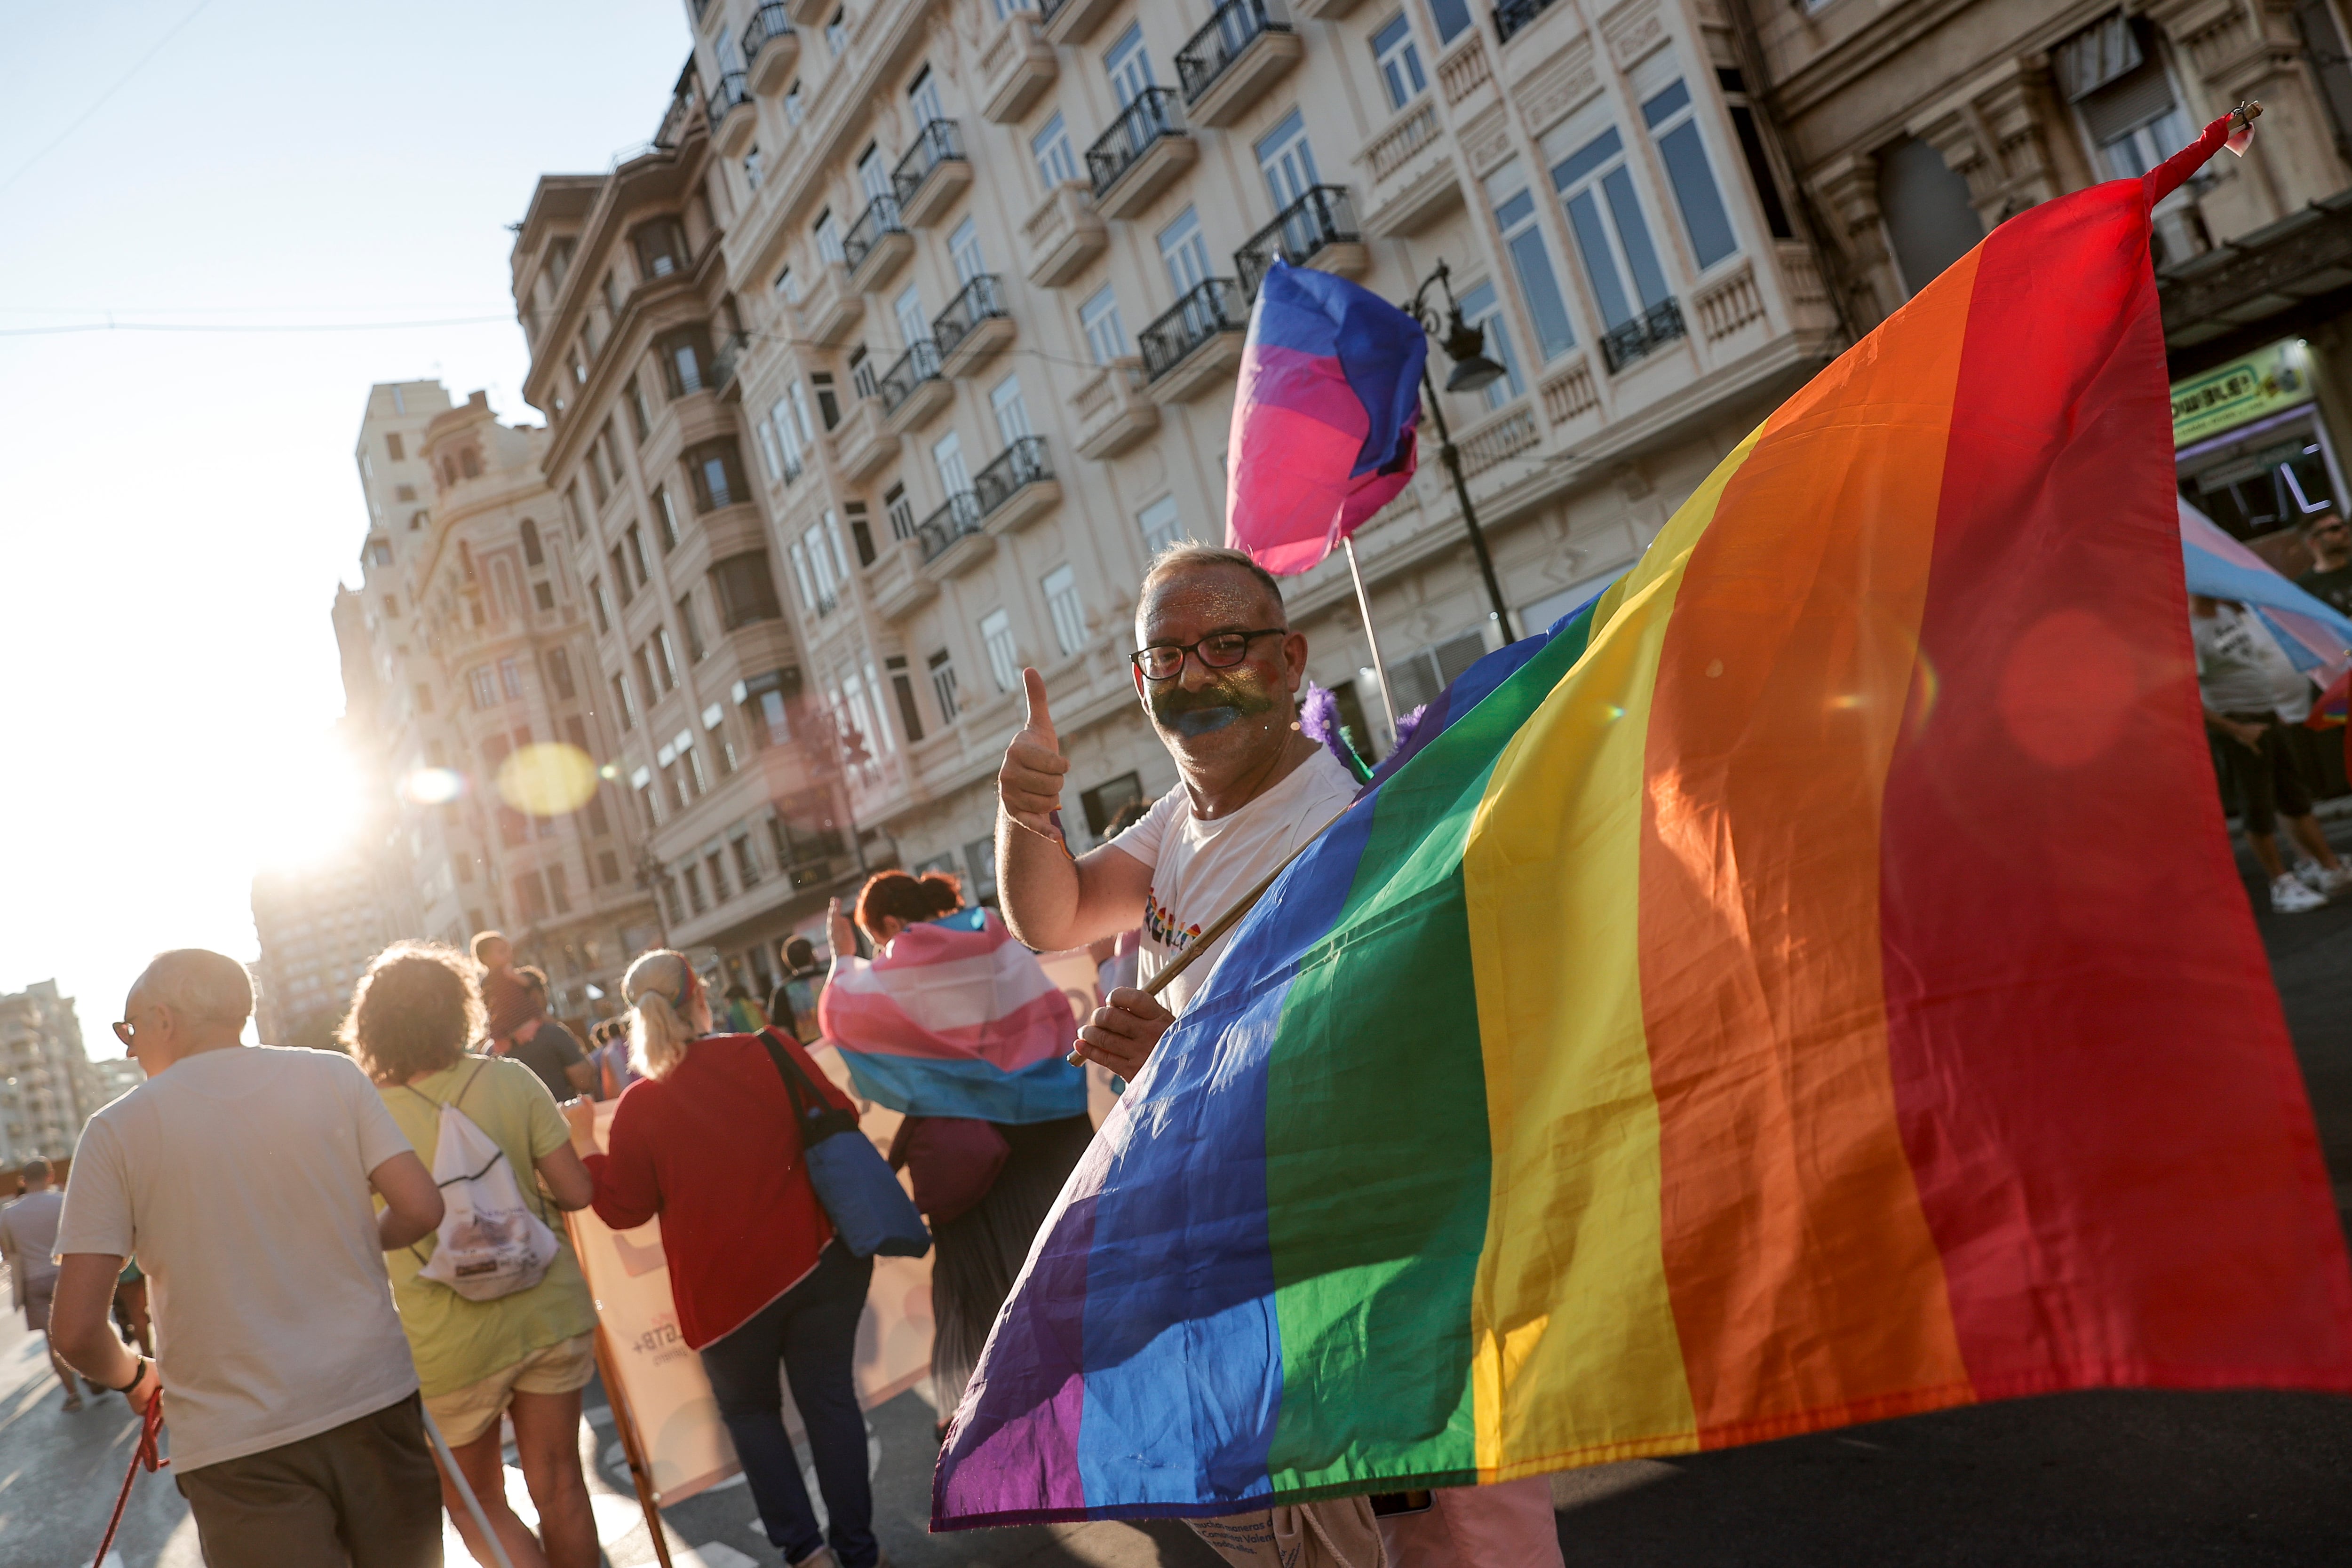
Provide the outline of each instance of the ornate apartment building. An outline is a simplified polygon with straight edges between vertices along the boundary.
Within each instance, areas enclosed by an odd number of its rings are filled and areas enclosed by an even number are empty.
[[[1402,304],[1438,267],[1506,375],[1477,392],[1439,394],[1517,631],[1551,621],[1627,565],[1721,455],[1841,344],[1839,320],[1774,140],[1752,106],[1737,31],[1714,7],[1676,0],[1472,5],[1465,0],[1062,0],[1034,7],[1004,0],[689,0],[694,54],[655,145],[604,176],[543,180],[515,248],[515,293],[535,350],[529,398],[551,418],[550,480],[572,506],[574,556],[603,611],[596,642],[628,779],[679,905],[678,935],[728,947],[817,924],[837,856],[796,900],[772,890],[770,821],[835,833],[866,862],[952,866],[990,894],[993,771],[1017,717],[1020,667],[1043,670],[1073,769],[1066,820],[1082,848],[1128,800],[1165,790],[1174,771],[1138,709],[1127,664],[1136,586],[1152,552],[1178,538],[1220,538],[1234,377],[1254,290],[1275,256],[1345,274]],[[1421,478],[1357,538],[1399,708],[1423,701],[1500,636],[1430,426]],[[1288,587],[1312,674],[1385,742],[1370,650],[1342,566],[1328,562]],[[726,744],[762,763],[720,767]]]
[[[2137,175],[2244,99],[2265,108],[2248,157],[2221,156],[2156,212],[2156,261],[2174,385],[2177,456],[2183,495],[2291,571],[2306,563],[2296,524],[2347,494],[2340,459],[2352,405],[2352,346],[2344,325],[2352,304],[2352,62],[2340,0],[1953,0],[1896,6],[1863,0],[1811,0],[1778,5],[1727,0],[1759,64],[1749,84],[1781,131],[1785,155],[1832,244],[1833,276],[1855,326],[1867,329],[2002,220],[2034,204],[2101,180]]]
[[[609,760],[614,749],[594,699],[599,685],[585,591],[566,557],[561,506],[543,477],[548,433],[499,423],[480,392],[456,406],[437,382],[374,386],[353,453],[371,514],[360,588],[340,595],[335,612],[347,695],[346,733],[389,805],[370,827],[364,864],[389,936],[425,936],[462,946],[475,931],[496,925],[515,937],[520,957],[547,970],[559,1013],[592,1014],[588,987],[612,993],[630,956],[659,942],[658,921],[639,880],[639,840],[628,831]],[[262,969],[268,978],[274,945],[264,929]]]
[[[46,979],[17,993],[0,995],[0,1193],[13,1197],[15,1166],[37,1156],[54,1159],[70,1156],[84,1122],[109,1099],[98,1069],[86,1055],[73,998],[59,996],[55,981]]]

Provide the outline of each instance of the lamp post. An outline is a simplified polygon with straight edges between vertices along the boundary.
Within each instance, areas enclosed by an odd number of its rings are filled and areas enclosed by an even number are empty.
[[[1406,310],[1436,340],[1453,363],[1445,390],[1463,393],[1481,390],[1506,374],[1504,368],[1486,356],[1484,329],[1465,324],[1460,306],[1451,291],[1449,267],[1442,260],[1422,284]],[[1423,370],[1423,392],[1438,439],[1440,455],[1452,479],[1462,515],[1505,644],[1514,640],[1511,620],[1440,402],[1425,361]],[[1443,318],[1426,298],[1433,284],[1443,289],[1445,304]]]

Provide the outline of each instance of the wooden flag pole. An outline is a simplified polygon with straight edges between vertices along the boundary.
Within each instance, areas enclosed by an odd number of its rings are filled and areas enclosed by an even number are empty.
[[[1372,621],[1367,589],[1361,575],[1351,536],[1342,541],[1372,658],[1377,683],[1390,727],[1391,747],[1396,743],[1398,717],[1383,659]],[[1172,975],[1172,969],[1162,973]]]
[[[625,1451],[642,1512],[647,1526],[659,1568],[674,1568],[652,1483],[649,1463],[645,1453],[601,1317],[594,1331],[594,1352],[596,1364]],[[581,1249],[570,1213],[565,1215],[565,1223],[576,1257]]]

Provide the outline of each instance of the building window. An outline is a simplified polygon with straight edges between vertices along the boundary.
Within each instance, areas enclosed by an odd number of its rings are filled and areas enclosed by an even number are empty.
[[[1179,542],[1184,536],[1176,499],[1171,496],[1163,497],[1142,509],[1138,519],[1141,531],[1147,558],[1152,557]]]
[[[555,599],[551,586],[548,581],[541,580],[533,584],[533,597],[536,607],[541,613],[551,613],[555,608]]]
[[[404,439],[399,433],[388,433],[385,439],[388,456],[394,461],[405,461]]]
[[[1684,80],[1677,79],[1643,103],[1643,114],[1667,171],[1698,267],[1702,271],[1737,252],[1738,246],[1703,142],[1693,99]]]
[[[950,259],[960,284],[968,284],[987,271],[977,233],[976,220],[968,216],[950,234],[949,244]]]
[[[1530,315],[1542,357],[1548,362],[1574,346],[1575,338],[1548,248],[1538,225],[1535,204],[1517,157],[1486,180],[1486,186]]]
[[[848,28],[845,8],[837,8],[824,26],[824,37],[830,53],[837,57],[846,49],[848,43]]]
[[[591,493],[597,507],[601,508],[608,499],[610,492],[600,465],[595,459],[595,454],[592,448],[584,466],[590,484]]]
[[[1878,154],[1878,193],[1881,214],[1906,287],[1914,294],[1979,243],[1984,232],[1963,177],[1951,170],[1933,145],[1915,137],[1906,139]]]
[[[763,179],[763,167],[760,150],[755,143],[748,151],[742,160],[742,168],[749,189],[754,192],[760,189]]]
[[[510,656],[499,661],[498,665],[501,686],[508,700],[519,700],[524,695],[518,659]]]
[[[633,730],[637,716],[634,694],[626,675],[625,672],[611,677],[621,729],[625,732]]]
[[[812,372],[810,382],[817,400],[820,417],[824,429],[829,433],[838,427],[841,419],[840,407],[832,375],[828,372]]]
[[[1158,247],[1175,295],[1181,298],[1212,276],[1210,255],[1194,208],[1188,206],[1158,236]]]
[[[652,496],[658,526],[658,534],[662,554],[667,555],[676,549],[680,538],[680,528],[673,499],[666,486],[658,486],[654,488]]]
[[[1016,372],[1009,374],[992,390],[990,399],[1000,439],[1000,447],[1009,448],[1016,442],[1033,434]]]
[[[1743,75],[1737,68],[1718,67],[1716,72],[1731,121],[1767,223],[1768,232],[1776,239],[1793,238],[1793,230],[1763,141],[1755,110],[1747,97]]]
[[[781,612],[765,550],[753,550],[718,561],[710,570],[710,578],[723,631],[730,632],[753,622],[781,618]]]
[[[564,508],[571,522],[575,540],[584,539],[586,536],[585,523],[579,501],[579,490],[576,481],[567,486],[563,498]]]
[[[1057,110],[1032,138],[1030,143],[1037,170],[1044,186],[1049,191],[1058,184],[1078,179],[1078,171],[1070,139],[1062,114]]]
[[[473,704],[477,711],[487,711],[499,705],[495,673],[490,665],[475,666],[469,673],[469,682]]]
[[[957,677],[950,653],[943,649],[929,655],[927,664],[943,723],[953,723],[959,713]]]
[[[1086,643],[1085,619],[1076,587],[1074,569],[1066,563],[1045,575],[1041,584],[1046,601],[1058,646],[1065,655],[1075,655]]]
[[[1307,192],[1319,182],[1301,114],[1295,110],[1254,147],[1276,211],[1285,210],[1306,195]]]
[[[632,241],[640,274],[648,278],[663,277],[684,269],[688,258],[683,234],[675,220],[664,218],[643,225],[632,235]]]
[[[921,741],[924,732],[907,658],[894,655],[885,659],[885,665],[898,706],[902,731],[910,744]]]
[[[911,283],[894,299],[893,309],[903,345],[910,350],[918,343],[930,340],[930,331],[921,301],[919,286]]]
[[[576,688],[568,655],[562,648],[551,648],[545,654],[549,681],[560,699],[565,701],[575,700]]]
[[[699,664],[707,656],[708,652],[694,607],[692,596],[690,592],[676,600],[676,608],[685,634],[689,660]]]
[[[625,391],[631,413],[634,435],[636,442],[640,444],[648,436],[650,426],[649,408],[638,379],[633,376],[626,382]]]
[[[740,885],[747,889],[756,885],[761,877],[752,840],[747,835],[732,839],[730,847],[734,857],[737,878]]]
[[[1567,211],[1582,264],[1606,326],[1612,329],[1627,324],[1671,298],[1633,184],[1619,131],[1610,127],[1551,165],[1551,180]],[[1547,138],[1546,155],[1554,152]]]
[[[765,468],[772,481],[781,481],[783,476],[782,457],[771,422],[760,421],[753,425]]]
[[[698,915],[706,912],[708,905],[698,869],[695,864],[688,863],[681,868],[681,877],[692,914]]]
[[[2152,35],[2145,32],[2145,24],[2116,16],[2073,39],[2058,52],[2063,81],[2091,83],[2069,90],[2097,152],[2102,174],[2117,179],[2139,177],[2193,139],[2194,130],[2179,104]],[[2084,43],[2094,40],[2101,47],[2086,49]],[[2324,18],[2325,7],[2313,7]]]
[[[637,685],[642,689],[648,704],[656,702],[661,689],[655,675],[652,659],[646,644],[641,643],[633,650],[631,656],[635,670]]]
[[[611,632],[612,613],[602,576],[591,578],[589,585],[590,600],[599,635],[607,634]]]
[[[1465,321],[1484,330],[1486,354],[1503,367],[1505,375],[1475,393],[1491,412],[1525,392],[1525,383],[1506,325],[1501,316],[1499,297],[1492,282],[1486,282],[1460,295],[1459,301]]]
[[[894,484],[885,494],[884,503],[894,539],[903,540],[914,537],[916,526],[911,500],[908,497],[902,486]]]
[[[795,78],[786,90],[783,99],[783,107],[789,123],[796,127],[802,122],[805,112],[800,79]]]
[[[1392,110],[1402,110],[1426,89],[1426,78],[1408,16],[1401,13],[1373,33],[1370,42],[1376,64]]]
[[[720,438],[689,448],[682,457],[693,487],[695,507],[701,513],[732,506],[749,496],[735,444],[731,438]]]
[[[867,518],[867,508],[863,501],[851,500],[844,503],[853,543],[860,567],[871,567],[877,559],[877,553]]]
[[[1112,45],[1105,54],[1105,67],[1118,103],[1122,109],[1132,103],[1147,89],[1155,84],[1139,23],[1131,25]]]
[[[1128,354],[1128,348],[1113,287],[1107,284],[1080,306],[1078,319],[1095,364],[1103,365]]]
[[[982,617],[978,625],[992,679],[1000,692],[1010,693],[1020,685],[1020,664],[1007,612],[999,609]]]
[[[656,629],[651,643],[662,690],[666,693],[676,689],[678,683],[677,664],[673,643],[667,626]]]
[[[829,208],[821,213],[811,227],[820,257],[826,262],[845,263],[841,226]]]
[[[646,587],[649,580],[646,559],[643,552],[640,531],[637,523],[632,522],[625,531],[624,542],[635,585],[639,588]]]
[[[540,567],[544,565],[544,556],[539,531],[534,520],[526,517],[520,524],[519,530],[527,566]]]

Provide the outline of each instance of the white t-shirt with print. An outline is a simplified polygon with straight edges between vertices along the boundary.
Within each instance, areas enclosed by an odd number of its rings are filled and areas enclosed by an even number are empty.
[[[1181,781],[1153,805],[1142,820],[1110,842],[1153,870],[1139,956],[1139,984],[1145,984],[1179,956],[1202,930],[1349,804],[1360,787],[1353,776],[1321,747],[1274,787],[1229,816],[1205,821],[1193,815],[1188,792]],[[1158,998],[1178,1015],[1208,980],[1230,931],[1209,954],[1188,967]]]
[[[395,1404],[420,1386],[380,1247],[370,1171],[413,1148],[372,1082],[352,1060],[329,1051],[240,1045],[185,1057],[98,1113],[82,1134],[71,1166],[57,1250],[135,1257],[150,1282],[173,1465],[181,1473],[297,1441]]]
[[[2223,601],[2210,617],[2191,614],[2191,628],[2201,694],[2208,706],[2222,713],[2271,711],[2288,723],[2301,723],[2309,714],[2315,691],[2309,679],[2296,669],[2273,635],[2252,610]]]

